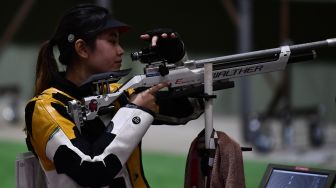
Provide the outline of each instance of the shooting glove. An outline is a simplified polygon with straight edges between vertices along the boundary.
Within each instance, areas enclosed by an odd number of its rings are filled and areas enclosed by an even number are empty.
[[[150,42],[153,36],[158,36],[159,38],[157,42],[157,46],[151,47],[151,50],[156,53],[156,55],[164,59],[169,63],[175,63],[179,61],[184,57],[185,53],[184,44],[179,35],[179,34],[172,29],[168,28],[160,28],[156,29],[150,30],[144,33],[147,34],[151,37],[150,38],[146,40]],[[163,39],[162,34],[166,33],[169,37]],[[173,38],[169,36],[173,33],[174,33],[176,37],[174,38]]]

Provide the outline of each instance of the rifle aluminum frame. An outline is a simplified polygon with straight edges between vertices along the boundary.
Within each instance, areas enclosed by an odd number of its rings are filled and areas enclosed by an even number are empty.
[[[68,108],[68,112],[80,130],[81,127],[86,120],[91,120],[99,116],[101,111],[111,108],[112,103],[127,89],[132,88],[150,87],[162,82],[166,82],[170,83],[170,89],[187,88],[191,88],[195,86],[199,86],[204,84],[204,65],[210,63],[213,65],[213,82],[224,82],[234,78],[276,71],[284,70],[287,64],[315,59],[316,55],[315,50],[326,47],[336,46],[336,38],[321,41],[301,44],[257,51],[219,57],[199,60],[190,60],[185,62],[180,66],[171,66],[167,75],[163,76],[160,75],[159,71],[153,73],[153,71],[149,74],[137,75],[126,82],[115,92],[92,96],[85,97],[81,101],[75,100],[69,102]]]

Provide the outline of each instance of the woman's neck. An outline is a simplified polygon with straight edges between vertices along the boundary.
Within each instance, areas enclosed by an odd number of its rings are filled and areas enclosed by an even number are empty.
[[[73,83],[77,86],[81,86],[83,82],[85,82],[91,75],[83,68],[85,67],[77,66],[68,66],[66,70],[65,77],[65,78]]]

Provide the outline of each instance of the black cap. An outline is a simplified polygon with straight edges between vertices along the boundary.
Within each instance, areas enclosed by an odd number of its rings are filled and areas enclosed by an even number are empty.
[[[109,16],[105,24],[102,28],[101,31],[108,29],[113,29],[111,28],[119,29],[117,30],[121,33],[127,32],[130,28],[130,26],[122,22],[112,18],[113,17]]]

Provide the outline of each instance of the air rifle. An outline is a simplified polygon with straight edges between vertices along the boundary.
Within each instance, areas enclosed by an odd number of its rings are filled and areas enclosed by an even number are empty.
[[[169,92],[173,95],[180,93],[187,96],[188,91],[197,88],[201,88],[204,83],[204,65],[210,63],[213,65],[213,85],[225,85],[219,89],[228,88],[227,83],[232,83],[230,79],[258,74],[284,70],[287,64],[311,60],[316,58],[316,50],[327,47],[336,46],[336,38],[321,41],[306,43],[263,50],[231,55],[212,58],[196,60],[189,60],[176,63],[166,62],[164,58],[159,58],[150,59],[153,52],[147,50],[146,54],[142,51],[131,53],[132,60],[139,60],[147,65],[144,69],[144,74],[134,76],[115,91],[111,92],[108,87],[109,83],[115,82],[130,72],[130,70],[124,70],[116,72],[111,72],[95,75],[88,80],[85,84],[91,83],[97,87],[95,95],[86,97],[81,100],[73,100],[68,103],[68,112],[74,121],[79,130],[86,120],[92,120],[101,115],[109,111],[113,107],[112,103],[129,88],[137,89],[138,88],[148,88],[162,82],[169,82]]]

